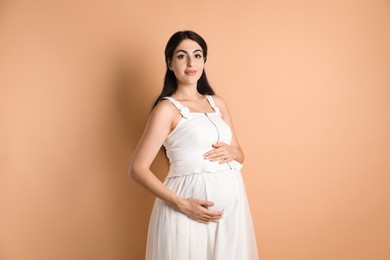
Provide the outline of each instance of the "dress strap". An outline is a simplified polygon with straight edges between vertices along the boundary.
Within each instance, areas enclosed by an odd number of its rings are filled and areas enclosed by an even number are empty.
[[[219,109],[216,105],[212,96],[213,95],[205,95],[209,103],[214,110],[215,112],[220,113]]]
[[[185,118],[187,118],[190,111],[189,111],[188,107],[187,107],[183,105],[178,101],[175,99],[171,97],[170,97],[166,96],[168,97],[164,97],[161,99],[166,99],[170,101],[177,109],[181,115]]]

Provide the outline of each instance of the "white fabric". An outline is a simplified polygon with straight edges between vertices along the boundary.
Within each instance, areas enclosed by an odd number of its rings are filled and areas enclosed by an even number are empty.
[[[245,190],[240,170],[243,165],[236,161],[222,164],[204,159],[203,154],[212,149],[212,144],[219,142],[231,143],[232,134],[230,128],[223,120],[220,113],[211,96],[206,95],[208,101],[215,112],[209,113],[201,113],[191,112],[187,108],[171,97],[165,97],[176,106],[183,117],[177,126],[167,138],[164,143],[170,163],[170,169],[164,183],[167,187],[175,192],[182,198],[196,198],[211,201],[215,203],[211,209],[224,211],[223,218],[217,223],[202,224],[191,219],[173,209],[160,199],[156,199],[152,213],[149,226],[146,255],[146,260],[257,260],[258,256],[255,235]]]

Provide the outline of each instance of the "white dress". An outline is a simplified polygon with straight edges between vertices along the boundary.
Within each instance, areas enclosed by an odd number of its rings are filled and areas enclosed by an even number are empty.
[[[204,159],[203,154],[212,149],[212,144],[218,142],[231,143],[232,134],[230,128],[223,120],[219,110],[211,96],[207,95],[208,101],[215,112],[209,113],[198,113],[192,112],[176,100],[170,97],[165,98],[172,102],[182,115],[182,119],[174,130],[169,134],[164,143],[170,163],[170,168],[164,183],[167,187],[183,198],[195,198],[215,202],[214,206],[208,209],[223,210],[223,218],[217,223],[202,224],[173,209],[162,200],[156,198],[149,225],[146,255],[146,260],[258,260],[258,255],[255,234],[244,185],[240,170],[243,165],[236,161],[222,164]]]

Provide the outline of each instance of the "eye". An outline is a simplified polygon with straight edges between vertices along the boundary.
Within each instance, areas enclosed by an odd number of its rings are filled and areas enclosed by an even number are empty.
[[[178,59],[182,59],[186,56],[182,54],[181,54],[177,56]]]
[[[199,59],[200,58],[202,58],[202,55],[200,54],[195,54],[195,57]]]

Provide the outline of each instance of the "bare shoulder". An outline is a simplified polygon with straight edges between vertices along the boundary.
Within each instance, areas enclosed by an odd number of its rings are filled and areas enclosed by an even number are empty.
[[[171,131],[175,128],[181,119],[182,117],[177,109],[173,103],[168,100],[164,99],[163,99],[155,106],[150,116],[150,122],[160,128],[160,131],[166,127]]]
[[[164,99],[160,101],[159,102],[153,109],[152,114],[152,115],[168,117],[166,118],[172,118],[177,114],[177,110],[175,107],[169,100]]]
[[[216,106],[220,108],[221,111],[222,109],[222,112],[226,111],[226,112],[228,111],[227,106],[224,100],[221,96],[215,95],[213,95],[214,103],[215,101]]]

